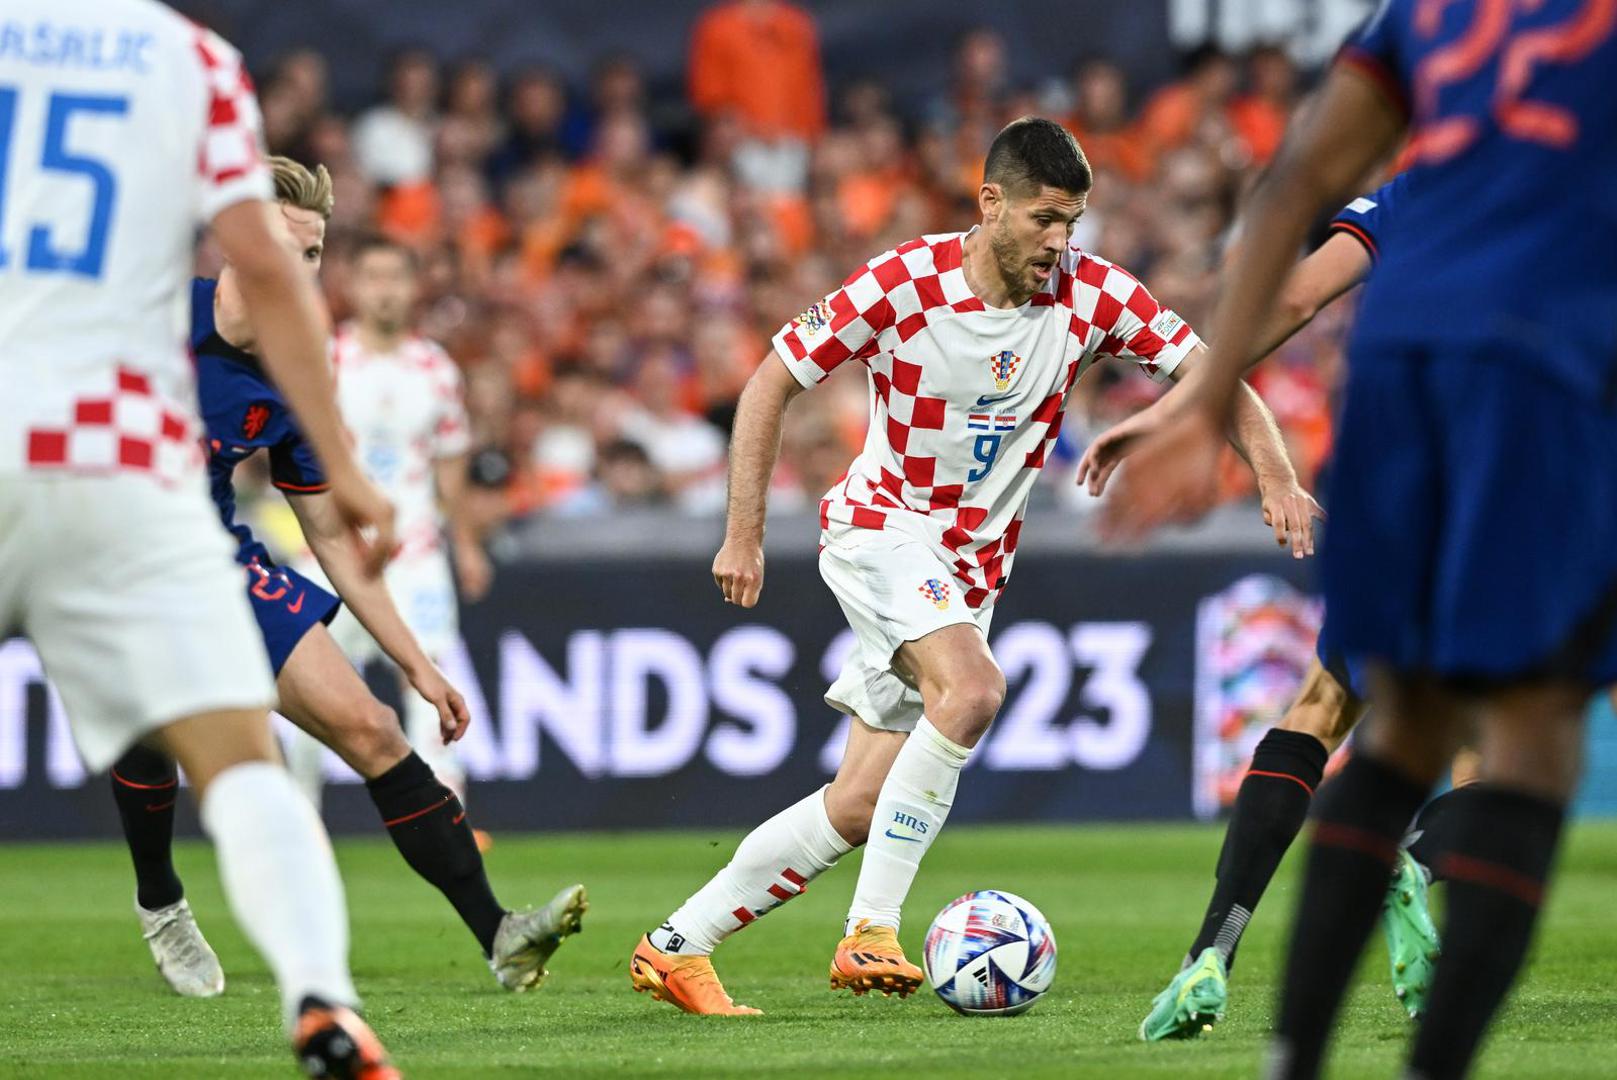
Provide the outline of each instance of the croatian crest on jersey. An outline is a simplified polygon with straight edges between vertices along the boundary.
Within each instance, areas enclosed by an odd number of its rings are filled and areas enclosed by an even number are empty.
[[[989,358],[990,371],[994,380],[996,390],[1003,391],[1007,389],[1017,370],[1022,361],[1021,357],[1009,350],[1003,350]]]
[[[950,601],[950,588],[948,584],[938,579],[928,579],[918,587],[918,591],[940,610],[946,610]]]
[[[811,336],[819,333],[829,325],[833,315],[829,301],[822,300],[803,312],[795,320],[805,333]]]
[[[266,426],[271,416],[271,408],[265,403],[259,402],[249,406],[244,416],[242,427],[244,437],[250,440],[255,439],[260,435]]]

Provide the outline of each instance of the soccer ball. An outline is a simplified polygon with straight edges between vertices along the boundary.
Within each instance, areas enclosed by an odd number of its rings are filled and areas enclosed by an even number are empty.
[[[940,998],[957,1012],[967,1015],[1015,1015],[1028,1009],[1050,988],[1056,972],[1056,944],[1050,925],[1039,910],[1023,898],[997,889],[970,892],[947,905],[932,922],[923,945],[926,976]]]

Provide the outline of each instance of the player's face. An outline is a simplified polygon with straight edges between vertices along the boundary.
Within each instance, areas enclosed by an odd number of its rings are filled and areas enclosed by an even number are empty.
[[[323,255],[326,226],[324,218],[317,212],[280,203],[280,218],[285,227],[283,234],[283,241],[301,264],[305,266],[312,277],[316,277],[320,269]]]
[[[1044,186],[1036,194],[1020,197],[1008,194],[998,203],[996,217],[990,228],[991,244],[1001,275],[1012,288],[1030,295],[1040,290],[1050,278],[1069,241],[1074,225],[1085,209],[1086,195]]]
[[[357,318],[390,332],[396,331],[407,324],[417,297],[417,283],[414,268],[405,252],[384,248],[373,248],[363,253],[355,263],[351,277],[351,298]]]

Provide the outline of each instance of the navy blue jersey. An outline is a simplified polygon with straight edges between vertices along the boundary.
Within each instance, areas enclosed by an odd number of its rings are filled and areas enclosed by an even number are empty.
[[[1351,39],[1337,61],[1369,76],[1408,117],[1411,165],[1398,210],[1412,225],[1382,239],[1377,273],[1369,280],[1355,339],[1368,345],[1499,350],[1526,367],[1562,381],[1582,395],[1605,395],[1617,384],[1617,135],[1617,4],[1610,0],[1545,0],[1530,4],[1501,0],[1387,0]],[[1375,349],[1357,350],[1375,364]]]
[[[1383,236],[1390,228],[1408,181],[1407,174],[1401,174],[1369,194],[1355,199],[1342,209],[1329,223],[1328,230],[1333,233],[1342,232],[1351,236],[1365,248],[1373,264],[1379,262]]]
[[[205,427],[211,493],[226,528],[238,539],[238,562],[273,565],[266,548],[252,536],[248,526],[235,520],[236,505],[233,477],[235,467],[261,449],[268,450],[272,483],[288,493],[324,492],[328,485],[317,459],[304,439],[286,403],[254,356],[226,342],[217,332],[213,305],[218,282],[208,279],[193,280],[190,344],[195,357],[201,413]]]

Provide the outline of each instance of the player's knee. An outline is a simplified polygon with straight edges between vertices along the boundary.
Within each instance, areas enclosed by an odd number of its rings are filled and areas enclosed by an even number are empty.
[[[374,776],[398,761],[409,749],[394,709],[367,695],[349,706],[349,716],[344,724],[346,757],[365,775]]]
[[[1006,682],[1002,672],[995,665],[985,665],[946,688],[942,703],[952,725],[960,735],[968,735],[973,743],[986,732],[1003,704],[1006,693]]]

